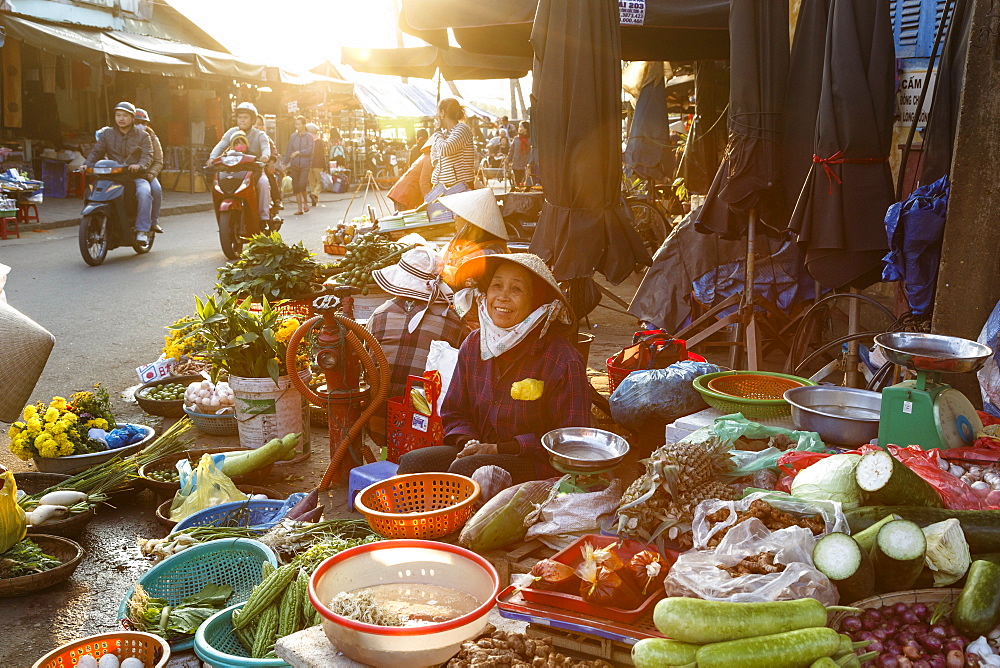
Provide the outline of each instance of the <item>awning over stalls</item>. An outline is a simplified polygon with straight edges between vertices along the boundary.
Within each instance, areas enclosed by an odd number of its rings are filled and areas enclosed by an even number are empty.
[[[249,63],[231,54],[202,48],[192,45],[160,38],[120,31],[107,31],[110,37],[131,47],[155,54],[174,57],[188,62],[195,66],[200,74],[221,76],[248,81],[259,81],[265,78],[265,68],[263,64]]]
[[[267,67],[264,80],[268,82],[296,86],[308,86],[321,91],[336,95],[353,96],[355,83],[309,72],[298,74],[276,67]]]
[[[365,111],[374,116],[389,118],[418,118],[433,117],[436,113],[437,101],[434,93],[412,85],[397,83],[354,83],[354,96]],[[462,103],[471,114],[487,119],[494,119],[493,115],[463,100]]]
[[[92,66],[112,70],[185,77],[198,75],[197,71],[192,64],[174,56],[158,54],[136,48],[114,38],[99,29],[46,22],[3,13],[0,20],[6,30],[7,37],[19,40],[36,48],[84,62]]]
[[[443,79],[454,81],[482,79],[499,79],[522,78],[532,69],[532,58],[508,56],[494,56],[475,53],[456,48],[443,48],[436,46],[409,48],[377,49],[341,47],[341,61],[361,72],[394,76],[433,79],[440,68]]]
[[[729,0],[639,0],[630,0],[627,7],[622,6],[621,21],[622,60],[695,60],[724,59],[728,57],[728,26]],[[447,28],[452,28],[456,40],[463,48],[473,52],[524,57],[533,55],[529,40],[538,0],[507,0],[502,3],[477,3],[464,0],[403,0],[399,22],[402,30],[437,46],[447,47],[449,43]]]

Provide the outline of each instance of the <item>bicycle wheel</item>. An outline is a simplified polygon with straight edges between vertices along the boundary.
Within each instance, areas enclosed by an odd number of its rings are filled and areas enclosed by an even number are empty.
[[[647,201],[632,198],[625,200],[631,215],[633,227],[638,233],[650,255],[654,254],[666,238],[668,234],[668,228],[665,218],[655,206]]]

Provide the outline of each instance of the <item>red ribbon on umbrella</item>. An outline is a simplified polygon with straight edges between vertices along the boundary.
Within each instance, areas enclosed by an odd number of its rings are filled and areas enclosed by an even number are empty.
[[[887,161],[889,157],[881,158],[845,158],[842,151],[838,151],[826,159],[814,154],[812,162],[821,164],[829,182],[829,194],[833,195],[833,190],[834,180],[838,184],[842,184],[843,182],[839,175],[832,169],[831,164],[880,164]]]

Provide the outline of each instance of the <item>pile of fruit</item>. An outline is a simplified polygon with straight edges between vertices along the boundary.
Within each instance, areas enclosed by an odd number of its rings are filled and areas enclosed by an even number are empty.
[[[147,399],[161,401],[171,401],[184,399],[184,395],[186,388],[185,384],[177,383],[163,383],[165,384],[156,385],[146,389],[141,394],[142,398]]]
[[[149,471],[145,473],[145,477],[155,481],[166,483],[175,483],[179,481],[179,472],[175,469],[166,469],[164,470],[159,470]]]
[[[328,227],[324,237],[324,244],[329,245],[344,245],[352,242],[356,235],[356,228],[354,224],[350,224],[346,225],[342,222],[333,227]]]
[[[360,288],[362,296],[368,293],[368,285],[372,283],[372,272],[397,263],[401,255],[414,247],[396,243],[390,241],[387,234],[371,232],[356,238],[347,246],[347,254],[339,265],[340,271],[334,278],[336,283]]]

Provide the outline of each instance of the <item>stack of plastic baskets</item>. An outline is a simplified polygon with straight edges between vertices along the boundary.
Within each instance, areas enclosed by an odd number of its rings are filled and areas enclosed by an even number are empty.
[[[232,613],[242,608],[245,602],[229,607],[215,614],[200,626],[195,636],[194,649],[197,657],[214,668],[278,668],[290,665],[278,658],[258,659],[250,658],[250,652],[238,639],[232,625]]]
[[[273,551],[261,542],[241,538],[215,540],[200,544],[175,554],[156,565],[140,578],[139,582],[150,596],[165,598],[170,605],[176,605],[184,598],[200,592],[207,584],[228,585],[234,589],[229,604],[245,603],[252,591],[262,580],[262,566],[265,561],[277,568],[278,561]],[[190,649],[195,641],[189,636],[171,642],[171,646],[175,651]],[[128,591],[118,608],[119,619],[126,620],[128,611],[128,602],[134,592],[134,588]]]

